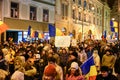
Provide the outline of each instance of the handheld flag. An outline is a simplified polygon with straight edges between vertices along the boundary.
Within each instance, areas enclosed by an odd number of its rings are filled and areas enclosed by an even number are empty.
[[[90,68],[93,64],[94,66],[94,60],[92,55],[86,62],[81,65],[81,69],[84,75],[86,75],[88,72],[89,74]]]
[[[88,60],[81,65],[81,69],[83,73],[83,74],[88,76],[88,80],[95,80],[96,79],[97,71],[94,63],[94,59],[92,55]]]

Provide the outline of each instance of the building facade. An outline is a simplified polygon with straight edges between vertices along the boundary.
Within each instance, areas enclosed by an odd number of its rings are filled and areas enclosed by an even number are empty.
[[[118,25],[114,26],[116,27],[112,26],[117,30],[113,32],[114,34],[114,32],[118,34],[117,38],[118,36],[118,40],[120,40],[120,0],[115,0],[113,6],[111,13],[111,20],[115,21],[115,23],[116,21]]]
[[[110,38],[111,33],[110,22],[110,16],[111,10],[107,3],[105,2],[103,2],[103,6],[104,4],[103,9],[103,17],[102,21],[103,27],[102,25],[103,30],[102,28],[103,35],[106,35],[106,39],[109,40]]]
[[[55,21],[56,27],[61,28],[59,29],[66,28],[66,30],[67,34],[72,33],[76,39],[81,40],[87,39],[91,37],[91,38],[96,39],[101,39],[101,37],[104,31],[105,30],[106,30],[108,26],[109,28],[109,23],[108,23],[110,18],[109,17],[111,16],[107,16],[104,14],[106,11],[107,15],[109,15],[110,11],[109,7],[101,2],[102,1],[96,0],[56,0],[55,17]]]
[[[1,20],[6,23],[9,27],[9,30],[8,30],[2,34],[1,35],[2,39],[1,41],[9,40],[8,39],[9,37],[13,37],[14,41],[18,41],[18,38],[20,38],[20,40],[26,36],[27,36],[27,31],[29,26],[31,26],[33,30],[37,31],[41,33],[48,32],[48,25],[49,23],[53,23],[54,25],[55,5],[55,1],[53,0],[0,0],[0,20]]]

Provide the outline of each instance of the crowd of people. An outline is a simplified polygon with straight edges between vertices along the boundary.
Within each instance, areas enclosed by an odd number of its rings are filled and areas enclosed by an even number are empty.
[[[80,67],[82,64],[92,56],[93,56],[95,65],[97,71],[96,80],[120,80],[120,54],[119,50],[120,46],[120,42],[119,41],[108,43],[107,41],[91,40],[85,40],[87,41],[77,43],[77,46],[64,47],[55,47],[54,43],[49,43],[46,41],[43,42],[37,41],[31,43],[29,42],[20,42],[17,44],[13,42],[12,41],[8,42],[7,41],[0,44],[0,80],[87,80],[86,75],[83,75],[82,71]]]

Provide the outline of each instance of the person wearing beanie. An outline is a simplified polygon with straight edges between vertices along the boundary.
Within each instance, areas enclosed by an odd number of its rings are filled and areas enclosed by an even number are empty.
[[[43,79],[41,80],[57,80],[55,79],[57,74],[55,67],[55,65],[51,64],[49,64],[45,67],[43,75]]]
[[[52,71],[49,72],[52,73],[52,77],[54,73],[51,72],[56,72],[57,74],[55,75],[55,80],[63,80],[63,70],[62,70],[62,67],[57,64],[56,64],[56,59],[54,57],[50,57],[48,58],[48,65],[46,66],[47,68],[48,66],[53,65],[55,69],[55,71],[54,71],[51,69]],[[49,76],[47,75],[47,76]],[[46,68],[45,68],[46,69]],[[46,70],[45,71],[46,71]],[[44,74],[45,75],[45,74]]]
[[[83,63],[79,61],[81,60],[78,59],[78,53],[75,51],[73,51],[69,56],[66,66],[66,73],[68,73],[68,69],[70,68],[72,62],[77,62],[79,66]]]
[[[99,74],[96,76],[96,80],[118,80],[116,76],[112,75],[111,71],[110,71],[109,67],[105,66],[101,66],[101,70],[100,68],[101,74]]]
[[[81,70],[77,62],[72,62],[68,72],[68,74],[66,74],[66,80],[84,80],[84,76],[83,78]]]

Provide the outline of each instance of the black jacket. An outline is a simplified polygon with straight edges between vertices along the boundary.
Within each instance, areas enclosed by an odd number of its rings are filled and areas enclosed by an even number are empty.
[[[116,77],[113,75],[109,75],[106,77],[102,77],[102,75],[100,74],[96,76],[96,80],[118,80],[117,77]]]

